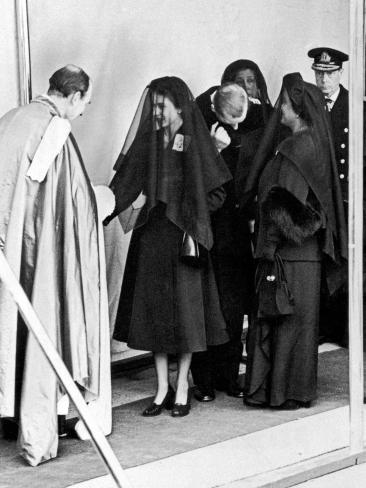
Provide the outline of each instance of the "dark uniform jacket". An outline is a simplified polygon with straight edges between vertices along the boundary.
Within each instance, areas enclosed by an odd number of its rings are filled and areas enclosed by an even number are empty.
[[[348,202],[348,130],[349,132],[348,123],[349,104],[348,99],[348,91],[340,84],[340,92],[330,112],[330,116],[332,125],[338,173],[340,180],[343,201],[346,205]]]

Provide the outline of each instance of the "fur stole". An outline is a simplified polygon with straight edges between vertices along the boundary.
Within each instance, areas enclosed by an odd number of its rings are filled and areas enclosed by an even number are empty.
[[[271,189],[262,205],[262,214],[264,221],[264,225],[269,228],[275,226],[283,239],[295,245],[301,245],[305,239],[315,234],[322,225],[322,221],[321,216],[309,203],[303,204],[289,192],[282,188],[276,187]]]

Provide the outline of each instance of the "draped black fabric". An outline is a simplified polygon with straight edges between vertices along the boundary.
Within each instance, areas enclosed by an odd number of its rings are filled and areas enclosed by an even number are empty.
[[[230,173],[213,144],[204,120],[188,87],[182,80],[176,77],[164,77],[152,81],[144,92],[121,153],[115,165],[116,172],[110,186],[116,196],[116,207],[111,216],[106,219],[105,224],[121,212],[129,208],[142,191],[147,200],[132,228],[138,227],[146,223],[150,211],[161,201],[166,205],[166,217],[181,229],[189,234],[208,250],[212,247],[213,241],[208,204],[208,194],[231,179]],[[171,159],[168,164],[164,159],[163,154],[169,145],[174,153],[176,151],[182,157]],[[179,113],[178,121],[170,123],[169,106],[171,102]]]
[[[316,86],[305,82],[299,73],[292,73],[284,76],[281,92],[272,115],[266,129],[241,196],[241,206],[245,206],[256,193],[259,179],[266,164],[271,158],[276,150],[292,161],[306,180],[322,208],[326,217],[327,222],[322,245],[322,251],[334,262],[339,262],[343,258],[347,258],[347,237],[344,211],[334,153],[334,148],[328,116],[325,106],[324,98]],[[294,109],[309,125],[309,136],[307,143],[313,145],[313,151],[306,151],[302,145],[297,143],[297,138],[283,136],[286,132],[281,124],[281,108],[285,90],[287,92]],[[305,154],[315,154],[315,158],[311,157],[305,158]]]

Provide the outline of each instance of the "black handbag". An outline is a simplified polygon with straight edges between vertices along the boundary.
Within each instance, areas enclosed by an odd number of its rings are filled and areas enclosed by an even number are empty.
[[[256,292],[258,300],[258,307],[257,318],[272,318],[290,315],[294,313],[294,299],[288,287],[283,263],[281,257],[276,253],[273,262],[264,260],[259,262],[256,272]]]
[[[192,267],[201,267],[204,262],[203,255],[200,247],[197,241],[191,237],[188,233],[184,232],[180,252],[180,260],[184,263]]]

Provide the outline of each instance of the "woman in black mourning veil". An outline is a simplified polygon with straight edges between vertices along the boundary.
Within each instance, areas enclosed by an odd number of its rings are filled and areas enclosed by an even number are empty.
[[[221,78],[221,84],[233,82],[244,88],[248,95],[250,104],[246,119],[241,124],[241,133],[243,133],[264,127],[272,111],[272,106],[268,95],[266,81],[258,65],[250,59],[240,59],[229,64],[225,69]],[[218,86],[213,86],[197,97],[197,102],[209,127],[217,121],[217,118],[211,107],[213,94],[216,90]]]
[[[242,59],[233,62],[226,67],[222,76],[221,83],[233,82],[243,87],[247,92],[251,106],[246,119],[243,124],[250,130],[254,130],[263,127],[266,123],[272,110],[272,107],[268,95],[266,82],[262,73],[258,65],[253,61],[246,59]]]
[[[200,112],[186,84],[177,77],[164,77],[152,81],[144,92],[123,148],[115,167],[116,173],[110,185],[116,197],[116,208],[105,224],[118,214],[125,232],[133,228],[123,281],[114,334],[115,339],[126,342],[130,348],[152,351],[154,355],[158,386],[154,402],[143,411],[144,416],[158,416],[164,408],[173,408],[172,416],[183,416],[189,413],[188,375],[192,352],[205,350],[208,344],[220,344],[228,340],[225,323],[220,309],[218,295],[208,250],[212,248],[213,240],[209,214],[223,204],[225,193],[222,187],[231,177],[211,139]],[[180,253],[185,232],[198,243],[200,252],[205,258],[200,267],[194,267],[183,262]],[[168,354],[177,355],[178,371],[175,397],[168,381]]]
[[[323,269],[330,292],[334,292],[341,283],[340,264],[346,257],[347,243],[344,213],[329,124],[322,94],[314,85],[304,82],[299,72],[284,76],[282,89],[273,114],[267,127],[247,181],[242,203],[257,193],[258,203],[257,239],[255,253],[257,261],[256,282],[257,301],[254,319],[249,327],[247,342],[248,359],[245,386],[245,403],[250,406],[267,406],[289,409],[308,407],[316,397],[317,374],[318,327],[321,273]],[[288,127],[292,133],[278,144],[281,123]]]

